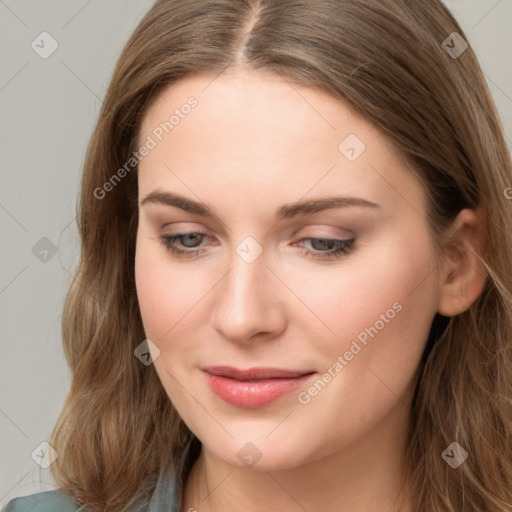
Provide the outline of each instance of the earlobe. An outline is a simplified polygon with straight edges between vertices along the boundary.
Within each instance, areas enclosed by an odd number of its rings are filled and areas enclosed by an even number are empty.
[[[458,215],[454,221],[445,240],[445,248],[443,256],[443,267],[440,276],[441,280],[438,313],[448,317],[457,315],[467,310],[477,299],[484,289],[487,273],[481,260],[486,244],[486,229],[485,216],[482,209],[471,210],[465,208]]]

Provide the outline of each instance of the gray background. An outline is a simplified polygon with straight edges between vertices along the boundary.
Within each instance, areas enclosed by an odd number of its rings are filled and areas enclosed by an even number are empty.
[[[144,13],[152,5],[152,0],[0,0],[0,50],[2,66],[0,71],[1,153],[0,225],[1,230],[0,305],[1,309],[0,410],[0,508],[12,497],[54,488],[49,469],[42,469],[30,456],[41,443],[48,439],[69,388],[70,376],[61,348],[60,319],[63,300],[77,262],[78,246],[74,217],[81,169],[88,140],[117,57],[123,45]],[[512,68],[510,57],[512,46],[512,0],[450,0],[445,2],[460,22],[479,58],[506,128],[509,141],[512,134]],[[30,45],[44,31],[48,31],[60,46],[49,58],[43,60]]]

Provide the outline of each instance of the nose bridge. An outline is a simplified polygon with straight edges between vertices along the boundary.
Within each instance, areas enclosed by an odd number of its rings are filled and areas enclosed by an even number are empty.
[[[271,274],[267,267],[268,262],[262,246],[253,237],[246,237],[232,252],[229,262],[230,270],[223,280],[218,292],[215,302],[214,316],[213,320],[216,328],[226,337],[239,342],[249,338],[257,332],[268,332],[276,328],[270,324],[278,316],[278,311],[269,311],[276,308],[275,297],[272,291]]]
[[[231,313],[239,317],[257,314],[258,303],[264,299],[263,295],[269,292],[268,288],[267,277],[266,259],[261,246],[257,247],[254,242],[242,242],[232,254],[230,261],[231,272],[227,276],[225,285],[222,294],[229,304]]]

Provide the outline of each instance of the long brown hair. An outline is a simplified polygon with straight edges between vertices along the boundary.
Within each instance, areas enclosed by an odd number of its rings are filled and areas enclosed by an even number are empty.
[[[65,353],[73,375],[72,386],[50,440],[60,456],[51,467],[57,484],[81,503],[99,510],[122,511],[137,499],[147,499],[161,470],[169,466],[177,473],[180,486],[197,452],[198,441],[180,418],[166,394],[153,366],[144,366],[132,353],[145,337],[137,301],[134,274],[135,238],[138,220],[136,166],[99,193],[136,150],[140,122],[149,105],[162,90],[178,80],[198,73],[224,74],[242,68],[278,75],[289,81],[319,89],[347,103],[382,131],[410,164],[411,171],[420,176],[427,192],[429,224],[435,244],[461,209],[483,207],[486,215],[488,242],[483,258],[488,275],[483,293],[467,311],[448,320],[436,316],[421,366],[410,418],[406,462],[412,480],[415,512],[503,512],[512,508],[512,203],[506,192],[512,185],[511,161],[500,120],[474,51],[469,47],[458,56],[446,50],[454,47],[453,32],[467,40],[459,24],[439,0],[158,0],[141,21],[118,59],[85,159],[78,215],[82,257],[64,305],[62,330]],[[440,455],[455,440],[470,454],[467,462],[453,470]]]

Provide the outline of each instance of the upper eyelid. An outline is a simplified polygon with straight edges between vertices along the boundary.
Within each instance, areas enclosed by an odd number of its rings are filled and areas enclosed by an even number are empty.
[[[331,233],[327,233],[324,235],[315,236],[309,235],[310,238],[343,238],[347,239],[356,234],[356,229],[344,228],[340,226],[330,225],[323,223],[313,224],[307,224],[300,222],[301,226],[297,228],[293,226],[286,227],[284,231],[289,231],[291,237],[295,237],[297,233],[306,229],[313,229],[317,234],[319,230],[337,230],[339,234]],[[181,234],[200,233],[209,236],[217,236],[215,235],[209,235],[213,231],[209,228],[205,228],[203,224],[183,221],[181,222],[170,222],[163,224],[163,226],[157,229],[164,232],[166,228],[178,224],[184,224],[187,226],[181,227],[173,227],[174,233],[166,233],[164,234],[176,235]],[[274,227],[266,233],[274,231]],[[358,232],[360,227],[357,227]],[[201,226],[196,228],[195,226]]]
[[[355,232],[350,230],[346,230],[345,236],[344,234],[331,234],[327,233],[321,234],[305,234],[300,236],[300,239],[322,239],[345,240],[349,240],[355,238]],[[201,229],[184,229],[182,230],[178,230],[174,233],[169,233],[163,232],[162,236],[176,237],[181,236],[185,236],[189,234],[196,234],[210,238],[215,237],[207,233]],[[296,230],[293,234],[292,238],[295,238],[297,233],[300,230]]]

